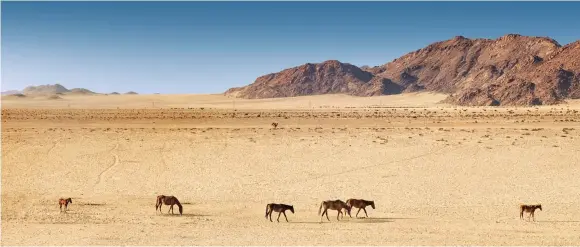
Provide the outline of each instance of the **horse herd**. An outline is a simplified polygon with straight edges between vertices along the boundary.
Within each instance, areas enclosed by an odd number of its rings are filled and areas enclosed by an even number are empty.
[[[368,218],[366,207],[370,206],[375,210],[375,205],[374,201],[359,199],[352,199],[352,198],[345,201],[339,200],[328,200],[321,203],[317,214],[321,216],[321,222],[323,216],[326,215],[327,220],[330,221],[328,214],[328,209],[338,211],[337,216],[337,220],[340,220],[339,216],[343,216],[347,213],[352,219],[351,210],[353,207],[359,209],[355,216],[356,218],[362,209]],[[266,205],[266,210],[265,217],[272,222],[272,212],[278,212],[277,223],[282,213],[288,223],[288,220],[285,211],[290,210],[293,214],[295,213],[293,205],[270,203]],[[157,198],[155,208],[162,214],[161,207],[164,204],[170,207],[168,213],[173,213],[173,206],[177,205],[179,210],[179,214],[183,216],[183,207],[176,197],[172,196],[159,195]],[[535,217],[534,213],[536,209],[542,210],[541,204],[533,205],[520,204],[520,219],[524,218],[524,212],[529,214],[528,219],[529,222],[530,216],[535,222]],[[64,205],[64,213],[68,208],[68,204],[73,202],[71,198],[64,199],[60,197],[59,202],[60,209],[62,213],[62,208]]]

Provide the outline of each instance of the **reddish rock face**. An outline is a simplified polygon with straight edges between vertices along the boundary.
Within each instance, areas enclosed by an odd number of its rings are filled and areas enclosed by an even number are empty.
[[[232,95],[238,97],[252,99],[263,98],[286,97],[323,94],[341,93],[359,96],[370,96],[401,93],[402,88],[396,84],[385,78],[374,76],[371,72],[364,71],[356,66],[334,60],[330,60],[317,64],[313,64],[309,63],[304,65],[259,77],[254,83],[248,86],[239,88],[233,88],[226,91],[226,95]]]
[[[452,95],[445,101],[461,105],[521,105],[554,104],[568,98],[580,98],[580,41],[562,47],[553,39],[541,37],[532,37],[509,34],[495,40],[485,39],[468,39],[459,35],[450,40],[434,43],[424,48],[410,53],[381,66],[371,67],[365,66],[364,70],[352,65],[335,61],[328,61],[318,64],[308,64],[260,77],[252,84],[245,87],[229,89],[225,94],[246,98],[265,98],[337,93],[342,93],[359,96],[368,96],[392,94],[403,92],[428,91],[447,93]]]

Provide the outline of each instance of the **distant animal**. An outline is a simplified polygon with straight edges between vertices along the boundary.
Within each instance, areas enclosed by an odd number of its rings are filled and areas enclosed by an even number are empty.
[[[183,207],[182,206],[177,198],[173,196],[169,196],[159,195],[158,197],[157,195],[156,208],[156,213],[158,208],[160,213],[161,211],[161,207],[163,204],[171,206],[169,207],[168,213],[168,215],[170,211],[173,215],[173,206],[176,205],[178,206],[180,215],[182,215],[183,211]]]
[[[69,203],[72,203],[72,199],[71,198],[63,199],[65,198],[60,198],[59,201],[59,207],[61,212],[62,212],[62,208],[64,204],[64,211],[66,212]]]
[[[271,203],[266,205],[266,212],[265,217],[268,218],[268,215],[270,220],[272,223],[272,213],[274,212],[278,212],[279,214],[277,220],[279,222],[280,215],[283,214],[285,216],[287,223],[288,221],[287,217],[285,213],[286,210],[290,210],[293,214],[295,213],[294,210],[293,205],[279,204]]]
[[[274,122],[270,125],[272,125],[274,129],[276,129],[278,125],[278,123]]]
[[[322,202],[319,208],[318,215],[321,215],[321,220],[322,222],[322,218],[326,213],[327,220],[330,221],[329,217],[328,216],[328,209],[336,210],[338,211],[337,216],[337,220],[339,220],[339,216],[344,213],[342,213],[342,209],[346,209],[347,212],[350,216],[351,207],[344,202],[340,200],[328,200]],[[324,208],[322,215],[320,214],[323,208]]]
[[[528,218],[528,222],[531,216],[535,222],[535,218],[534,213],[536,209],[540,209],[542,212],[542,208],[541,204],[533,205],[526,205],[522,204],[521,206],[520,204],[520,219],[523,219],[524,213],[525,212],[529,213]]]
[[[369,201],[361,199],[351,199],[353,198],[346,200],[346,204],[352,208],[352,207],[357,208],[359,208],[355,217],[358,217],[358,213],[359,213],[361,209],[365,211],[364,212],[367,218],[368,218],[368,215],[366,210],[365,207],[370,205],[373,209],[375,209],[375,205],[374,201]],[[352,217],[349,211],[349,215],[352,219]]]

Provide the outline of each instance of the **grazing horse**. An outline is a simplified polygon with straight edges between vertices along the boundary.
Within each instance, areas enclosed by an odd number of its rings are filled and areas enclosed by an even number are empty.
[[[63,199],[65,198],[60,198],[59,201],[59,205],[61,213],[62,211],[63,204],[65,208],[64,210],[66,213],[67,208],[69,203],[72,203],[72,199],[71,198]]]
[[[276,129],[278,125],[278,123],[274,122],[271,124],[274,129]]]
[[[322,222],[322,218],[326,213],[327,220],[330,221],[329,217],[328,216],[328,209],[337,210],[338,212],[337,216],[337,220],[339,220],[339,216],[344,213],[341,212],[344,207],[350,216],[351,207],[344,202],[340,200],[328,200],[322,202],[319,208],[318,214],[321,215],[321,220]],[[322,215],[320,214],[322,210],[323,206],[324,208]]]
[[[183,211],[182,206],[177,198],[173,196],[169,196],[159,195],[158,197],[157,195],[156,208],[156,212],[158,208],[160,213],[161,211],[161,207],[163,204],[171,206],[170,207],[167,213],[171,212],[173,215],[173,206],[176,204],[178,206],[180,215],[182,215]]]
[[[368,215],[366,210],[365,207],[370,205],[373,209],[375,209],[375,205],[374,201],[369,201],[361,199],[348,199],[346,202],[347,205],[351,207],[359,208],[355,217],[358,217],[358,213],[359,213],[361,209],[365,211],[364,212],[367,218],[368,218]],[[352,219],[352,217],[349,211],[349,215]]]
[[[271,203],[266,205],[266,212],[265,217],[268,218],[268,215],[270,220],[272,223],[272,213],[274,212],[278,212],[279,214],[277,220],[279,222],[280,215],[283,214],[285,216],[287,223],[288,221],[287,217],[284,211],[289,210],[294,214],[294,210],[293,205],[277,204]]]
[[[528,220],[528,222],[531,216],[535,222],[535,218],[534,213],[536,209],[540,209],[542,212],[542,208],[541,204],[535,205],[526,205],[522,204],[521,206],[520,204],[520,219],[523,219],[524,212],[525,212],[529,213]]]

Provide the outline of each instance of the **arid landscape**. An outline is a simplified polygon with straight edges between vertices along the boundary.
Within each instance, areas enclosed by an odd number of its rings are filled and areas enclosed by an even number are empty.
[[[265,99],[245,99],[216,95],[103,95],[61,94],[58,98],[2,96],[2,245],[576,245],[580,244],[580,165],[580,100],[568,100],[561,104],[529,107],[462,107],[440,103],[448,95],[423,92],[371,97],[329,95]],[[346,217],[337,222],[336,211],[330,211],[330,223],[316,214],[323,200],[359,198],[376,201],[376,209],[367,208],[369,218]],[[160,194],[176,196],[183,204],[184,216],[167,215],[168,206],[163,205],[163,215],[155,212],[155,198]],[[264,219],[267,203],[293,204],[296,213],[286,212],[289,222]],[[520,220],[518,205],[522,204],[542,204],[543,211],[536,211],[536,222]],[[59,212],[58,200],[61,196],[73,198],[67,213]]]

